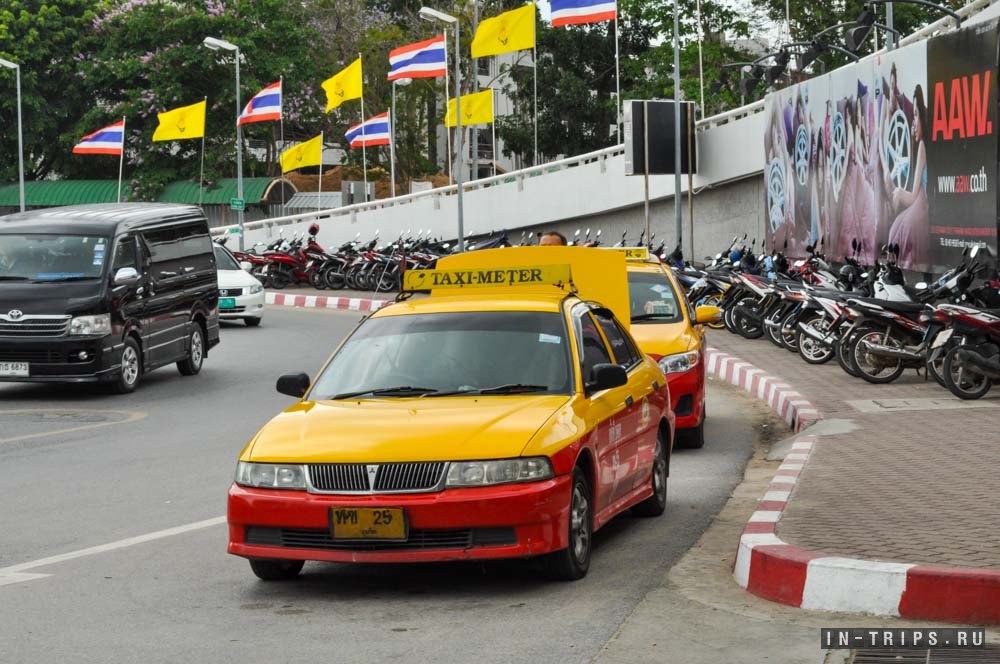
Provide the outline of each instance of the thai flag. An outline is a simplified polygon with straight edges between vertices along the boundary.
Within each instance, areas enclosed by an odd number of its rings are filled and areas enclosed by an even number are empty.
[[[123,120],[98,130],[82,138],[79,143],[75,145],[72,151],[75,154],[99,154],[121,156],[123,151],[124,129],[124,120]]]
[[[251,98],[238,118],[237,124],[242,125],[247,123],[280,120],[282,116],[282,85],[280,81],[266,87]]]
[[[616,0],[550,0],[551,14],[551,24],[556,27],[568,25],[593,23],[614,20],[616,19]]]
[[[443,34],[432,39],[408,45],[392,50],[389,55],[390,69],[388,76],[389,81],[405,78],[433,78],[446,75],[447,61],[445,38]]]
[[[351,148],[371,147],[390,144],[390,124],[389,111],[378,115],[374,116],[348,129],[345,136]]]

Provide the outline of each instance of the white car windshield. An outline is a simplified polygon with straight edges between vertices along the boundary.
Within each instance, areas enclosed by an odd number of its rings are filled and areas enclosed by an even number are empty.
[[[240,266],[230,252],[226,249],[218,245],[214,245],[214,249],[217,267],[218,270],[241,270]]]
[[[0,280],[47,281],[63,281],[97,279],[102,275],[110,244],[107,238],[90,236],[50,234],[0,234]]]
[[[562,314],[551,312],[511,311],[420,314],[370,318],[350,337],[318,378],[309,398],[319,400],[365,396],[386,397],[537,393],[570,394],[572,383],[566,327]]]

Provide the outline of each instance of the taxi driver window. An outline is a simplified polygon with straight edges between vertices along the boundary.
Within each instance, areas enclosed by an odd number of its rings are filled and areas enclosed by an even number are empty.
[[[310,397],[314,400],[330,399],[367,390],[386,390],[390,388],[414,388],[374,396],[428,396],[451,394],[491,394],[532,393],[569,394],[572,384],[565,327],[561,314],[553,312],[528,312],[512,311],[423,314],[375,317],[368,320],[350,337],[318,378]]]
[[[653,272],[628,271],[631,321],[638,323],[670,323],[683,321],[682,306],[667,276],[658,271]]]
[[[577,319],[579,326],[577,330],[579,345],[581,349],[581,369],[584,382],[589,381],[594,367],[598,364],[612,363],[605,344],[592,317],[589,313],[585,313]]]
[[[595,314],[598,321],[606,337],[612,348],[615,363],[619,364],[626,367],[631,367],[638,361],[639,357],[635,352],[631,344],[617,323],[611,318],[599,314]]]

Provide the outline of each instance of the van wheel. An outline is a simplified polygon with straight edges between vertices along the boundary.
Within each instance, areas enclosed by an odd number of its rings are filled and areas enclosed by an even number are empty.
[[[558,580],[567,581],[578,580],[586,575],[590,564],[593,534],[593,517],[590,488],[583,470],[578,466],[573,470],[570,499],[568,526],[568,547],[547,555],[545,562],[549,575]]]
[[[304,561],[298,560],[251,559],[249,559],[249,563],[254,574],[260,579],[266,581],[279,581],[292,579],[300,573],[304,565]]]
[[[188,344],[189,349],[188,356],[183,360],[177,363],[177,368],[182,375],[189,376],[195,375],[200,372],[204,358],[204,334],[200,325],[195,323]]]
[[[115,391],[120,394],[126,394],[134,391],[140,379],[142,372],[141,355],[138,344],[133,337],[127,337],[124,342],[121,357],[121,367],[117,379],[113,385]]]

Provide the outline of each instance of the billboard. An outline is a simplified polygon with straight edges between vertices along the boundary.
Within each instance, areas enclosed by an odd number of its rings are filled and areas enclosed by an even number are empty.
[[[819,244],[831,258],[838,259],[851,252],[852,241],[858,240],[862,262],[871,263],[883,244],[899,244],[901,266],[914,271],[940,271],[953,263],[964,247],[985,242],[996,249],[998,212],[995,185],[997,170],[997,135],[994,130],[997,102],[998,23],[992,21],[866,58],[827,74],[768,95],[765,100],[765,205],[769,240],[779,246],[787,241],[789,255],[802,256],[809,244]]]

